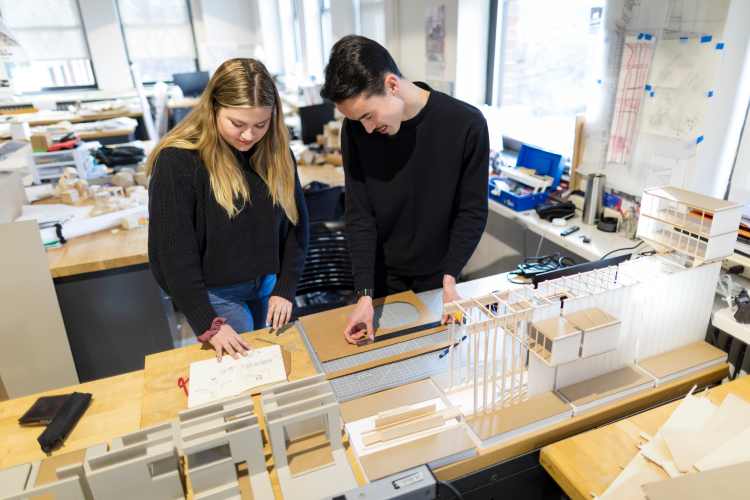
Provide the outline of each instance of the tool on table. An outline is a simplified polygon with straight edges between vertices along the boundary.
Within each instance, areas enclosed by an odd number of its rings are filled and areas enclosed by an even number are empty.
[[[92,398],[92,394],[75,392],[70,394],[52,420],[43,432],[37,439],[42,449],[45,453],[49,453],[62,444],[73,428],[91,403]]]
[[[561,231],[560,235],[564,237],[568,236],[580,230],[580,226],[573,226],[569,228],[562,231]]]
[[[466,340],[467,336],[465,334],[460,340],[456,342],[451,346],[447,348],[446,348],[439,354],[439,358],[441,358],[441,359],[448,354],[451,347],[455,348],[459,346],[459,344],[465,340]]]
[[[186,396],[189,396],[188,389],[188,387],[189,377],[184,377],[180,376],[177,381],[177,384],[179,388],[183,390]]]
[[[32,426],[39,425],[46,425],[50,423],[71,394],[65,394],[63,395],[50,396],[38,398],[35,402],[19,419],[19,424]]]

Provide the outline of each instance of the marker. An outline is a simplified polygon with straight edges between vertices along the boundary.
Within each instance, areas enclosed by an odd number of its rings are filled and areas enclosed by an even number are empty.
[[[450,347],[448,347],[443,350],[439,355],[439,359],[441,359],[448,354]],[[458,342],[454,343],[452,347],[457,347],[462,341],[466,340],[467,336],[465,334]]]

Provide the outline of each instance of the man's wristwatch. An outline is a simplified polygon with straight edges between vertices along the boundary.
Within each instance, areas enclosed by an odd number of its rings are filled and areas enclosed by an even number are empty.
[[[371,299],[374,295],[374,290],[371,288],[360,288],[355,290],[355,303],[359,301],[360,298],[364,296],[369,296]]]

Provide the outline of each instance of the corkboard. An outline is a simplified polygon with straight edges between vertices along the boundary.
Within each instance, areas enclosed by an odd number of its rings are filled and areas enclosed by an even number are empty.
[[[344,307],[307,316],[300,319],[306,334],[320,361],[325,362],[398,343],[434,333],[440,329],[429,329],[361,346],[350,344],[345,340],[343,333],[348,321],[349,316],[355,306],[351,305]],[[375,307],[387,304],[394,304],[399,302],[408,303],[417,309],[418,320],[393,328],[378,328],[376,325],[375,336],[384,335],[415,326],[440,320],[439,315],[433,314],[413,292],[407,291],[373,301]]]

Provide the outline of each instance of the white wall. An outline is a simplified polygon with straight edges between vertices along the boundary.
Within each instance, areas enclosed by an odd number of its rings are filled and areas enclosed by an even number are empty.
[[[458,0],[396,0],[398,29],[393,40],[386,40],[389,50],[395,47],[395,51],[398,55],[397,62],[405,78],[411,80],[428,81],[436,83],[442,81],[451,87],[455,87],[456,71],[457,37],[458,21]],[[446,38],[445,43],[445,64],[442,78],[435,78],[435,75],[429,75],[427,70],[426,51],[425,20],[429,9],[444,5],[446,10],[445,19]]]
[[[715,98],[704,119],[706,129],[704,142],[698,149],[696,161],[696,171],[689,177],[690,181],[688,188],[709,195],[723,198],[735,158],[750,91],[750,21],[750,3],[746,0],[731,0],[724,30],[725,53],[717,78],[717,86]]]

